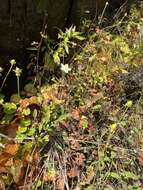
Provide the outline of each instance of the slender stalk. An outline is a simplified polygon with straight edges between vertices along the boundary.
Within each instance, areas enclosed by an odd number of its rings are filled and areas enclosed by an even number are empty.
[[[19,77],[17,75],[17,87],[18,95],[20,98],[20,88]]]
[[[6,75],[0,88],[0,92],[2,90],[7,79],[13,67],[12,63]]]
[[[103,17],[105,13],[107,7],[109,3],[107,1],[106,3],[103,10],[99,21],[99,26],[101,24]]]

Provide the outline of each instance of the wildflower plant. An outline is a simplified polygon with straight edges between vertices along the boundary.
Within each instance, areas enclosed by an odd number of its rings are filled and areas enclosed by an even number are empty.
[[[15,59],[13,59],[9,61],[10,65],[10,67],[4,79],[0,88],[0,92],[2,90],[9,75],[12,70],[12,68],[15,67],[13,66],[17,64],[16,63]]]

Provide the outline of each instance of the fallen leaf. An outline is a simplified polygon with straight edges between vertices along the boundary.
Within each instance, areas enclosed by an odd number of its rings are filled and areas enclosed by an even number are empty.
[[[143,165],[143,152],[139,152],[138,154],[138,158],[137,156],[139,162],[142,167]]]
[[[79,109],[77,108],[75,109],[73,109],[71,113],[73,119],[79,120],[80,118],[80,114],[81,114]]]
[[[80,173],[80,169],[78,167],[75,167],[71,168],[68,172],[68,177],[72,178],[79,177]]]
[[[73,119],[80,120],[81,114],[86,112],[86,110],[87,110],[85,106],[81,106],[77,108],[76,108],[71,111],[71,115]]]
[[[5,147],[2,151],[0,155],[0,166],[3,167],[7,164],[9,166],[10,166],[10,162],[12,165],[12,161],[11,163],[10,160],[11,158],[16,155],[19,149],[19,144],[8,144],[6,145],[5,146]]]
[[[22,118],[24,117],[17,117],[12,121],[11,120],[10,124],[2,125],[0,127],[0,133],[1,133],[9,137],[10,138],[15,138],[17,130]]]
[[[33,96],[29,98],[26,98],[20,101],[20,108],[17,110],[21,111],[21,109],[24,109],[28,107],[29,105],[34,104],[39,104],[38,99],[36,96]]]
[[[76,153],[75,158],[74,156],[75,164],[81,167],[82,166],[83,167],[85,159],[85,155],[82,153]]]
[[[0,156],[0,167],[3,167],[1,168],[5,167],[5,163],[11,158],[11,155],[7,153],[1,153]]]
[[[95,103],[99,100],[103,98],[104,96],[102,92],[97,92],[99,93],[92,94],[91,98],[85,100],[85,104],[87,107],[88,108],[89,108]]]
[[[71,149],[76,150],[80,150],[80,143],[73,137],[69,137],[69,141]]]
[[[4,165],[4,167],[0,166],[0,174],[3,173],[7,173],[8,171],[8,167],[7,169]]]
[[[7,144],[4,149],[4,152],[10,154],[11,156],[15,156],[19,149],[19,146],[21,145],[14,143],[12,144]]]
[[[65,182],[63,178],[62,177],[58,177],[56,181],[55,188],[56,186],[56,190],[64,190],[65,188],[64,189],[65,185]]]

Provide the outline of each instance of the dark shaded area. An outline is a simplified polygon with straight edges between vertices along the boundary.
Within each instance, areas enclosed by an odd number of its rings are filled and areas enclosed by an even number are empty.
[[[27,53],[26,48],[29,47],[31,42],[40,40],[40,32],[42,29],[43,24],[46,14],[47,31],[50,37],[55,38],[59,30],[71,25],[72,24],[79,26],[80,22],[82,18],[93,19],[97,18],[97,15],[102,12],[106,2],[106,0],[55,0],[53,3],[53,0],[4,0],[6,1],[0,0],[1,5],[0,8],[0,66],[6,68],[8,63],[10,59],[16,59],[18,66],[22,67],[24,75],[22,76],[24,77],[26,73],[26,66],[28,62]],[[108,10],[112,15],[112,11],[120,7],[124,3],[129,3],[129,1],[123,0],[109,0],[109,6]],[[16,91],[15,80],[15,75],[6,82],[11,85],[5,88],[9,91]],[[0,79],[2,82],[2,77]]]

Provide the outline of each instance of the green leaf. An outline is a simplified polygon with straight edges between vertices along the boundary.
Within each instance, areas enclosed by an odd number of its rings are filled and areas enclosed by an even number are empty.
[[[101,110],[102,106],[99,104],[98,104],[94,106],[93,109],[95,111],[99,112]]]
[[[9,114],[9,115],[15,113],[17,109],[17,108],[16,104],[12,103],[5,103],[4,106],[4,113]]]
[[[87,190],[94,190],[94,186],[92,185],[91,185],[86,188],[84,189]]]
[[[82,125],[85,130],[88,126],[88,122],[87,118],[84,118],[83,121]]]
[[[64,47],[67,54],[69,54],[69,48],[67,44],[68,43],[64,43]]]
[[[26,116],[30,115],[31,111],[30,108],[25,108],[27,109],[23,109],[22,114]]]
[[[19,143],[21,143],[25,140],[26,136],[25,134],[21,134],[18,132],[16,136],[16,141]]]
[[[54,62],[58,64],[60,64],[61,63],[60,58],[58,53],[56,53],[58,52],[54,53],[53,58],[54,58]]]
[[[127,179],[138,180],[139,178],[139,176],[138,176],[132,172],[128,171],[124,171],[124,173],[123,171],[121,175],[125,178]]]
[[[121,178],[119,174],[114,172],[110,172],[110,177],[111,177],[115,179],[120,179]]]
[[[31,120],[30,119],[26,119],[22,121],[21,124],[23,127],[27,127],[31,125]]]
[[[69,119],[70,114],[66,113],[62,114],[56,121],[56,123],[62,122],[63,121],[67,119],[68,117]]]
[[[29,136],[33,136],[35,133],[36,129],[33,127],[29,129],[27,135]]]
[[[19,126],[18,129],[18,133],[22,133],[21,134],[26,132],[27,131],[27,127],[23,126]]]
[[[76,40],[77,39],[81,41],[85,40],[86,38],[82,36],[76,36]]]

